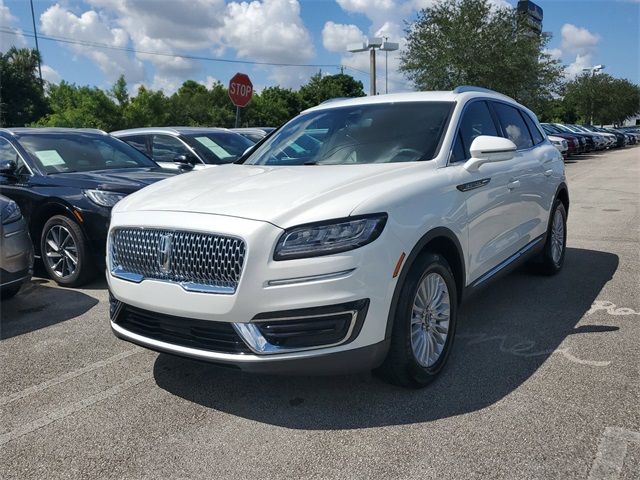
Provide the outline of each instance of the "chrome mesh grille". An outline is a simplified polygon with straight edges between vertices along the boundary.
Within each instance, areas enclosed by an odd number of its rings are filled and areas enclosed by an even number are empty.
[[[158,279],[191,285],[193,290],[214,291],[218,288],[228,293],[234,293],[242,272],[246,250],[244,241],[237,238],[213,234],[159,229],[123,228],[113,231],[111,241],[111,263],[113,270],[135,275],[147,279]],[[168,249],[168,259],[161,256],[161,239],[166,236],[170,236],[170,245]]]

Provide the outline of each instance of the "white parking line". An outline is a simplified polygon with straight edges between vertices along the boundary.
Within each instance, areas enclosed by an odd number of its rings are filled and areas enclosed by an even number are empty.
[[[627,445],[631,442],[640,443],[640,433],[621,428],[607,427],[600,441],[597,453],[588,478],[590,480],[614,480],[619,478],[622,471],[627,450]]]
[[[37,385],[32,386],[18,392],[0,398],[0,406],[4,405],[23,398],[27,396],[44,390],[92,371],[106,366],[121,360],[137,353],[143,352],[144,350],[136,347],[136,348],[120,353],[106,359],[93,363],[74,371],[66,373]]]
[[[82,410],[99,402],[119,394],[124,391],[152,378],[152,373],[146,373],[129,379],[108,389],[54,411],[44,416],[23,425],[7,433],[0,435],[0,446],[52,423]]]

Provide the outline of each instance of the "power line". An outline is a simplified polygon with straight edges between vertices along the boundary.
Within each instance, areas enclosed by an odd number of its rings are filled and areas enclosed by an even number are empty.
[[[192,60],[236,64],[258,65],[280,67],[305,67],[320,68],[324,67],[329,68],[343,68],[367,75],[369,74],[363,71],[346,65],[328,64],[312,64],[290,63],[263,62],[258,61],[230,59],[183,54],[160,52],[140,50],[129,47],[120,47],[97,42],[87,41],[81,41],[66,37],[50,35],[39,34],[38,39],[86,47],[90,47],[121,51],[137,54],[188,59]],[[36,35],[33,33],[5,27],[0,27],[0,33],[5,33],[18,36],[21,35],[33,38]]]

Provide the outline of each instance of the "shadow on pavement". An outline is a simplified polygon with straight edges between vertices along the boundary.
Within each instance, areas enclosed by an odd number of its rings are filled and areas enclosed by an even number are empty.
[[[47,285],[47,280],[34,278],[30,283],[22,287],[21,291],[14,298],[2,301],[0,305],[0,339],[6,339],[30,332],[68,320],[83,314],[97,304],[98,300],[77,290],[51,287]]]
[[[447,367],[437,382],[422,390],[407,390],[386,384],[369,374],[337,377],[285,377],[252,375],[164,354],[159,355],[154,366],[155,380],[160,387],[184,399],[223,412],[260,422],[295,429],[352,429],[424,422],[467,413],[492,405],[519,387],[555,352],[566,337],[573,334],[605,335],[617,328],[606,326],[576,326],[618,267],[618,256],[609,253],[569,248],[566,255],[565,269],[554,278],[530,275],[523,269],[503,278],[471,299],[461,310],[455,347]],[[581,357],[579,346],[570,352],[573,359]],[[571,361],[564,358],[557,361]]]

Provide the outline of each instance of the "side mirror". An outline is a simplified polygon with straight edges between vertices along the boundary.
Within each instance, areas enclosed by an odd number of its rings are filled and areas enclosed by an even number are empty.
[[[477,171],[482,164],[493,162],[506,161],[512,159],[515,155],[517,147],[511,140],[502,137],[481,135],[475,138],[471,145],[470,150],[471,158],[464,164],[464,168],[468,171]]]
[[[174,163],[175,163],[179,164],[180,168],[189,168],[189,169],[193,168],[196,162],[196,160],[190,156],[189,156],[183,154],[179,155],[178,155],[173,159]]]
[[[0,161],[0,174],[9,175],[14,175],[15,172],[17,168],[17,163],[13,160],[3,160],[5,161]]]

